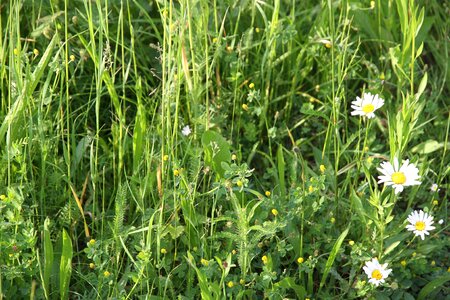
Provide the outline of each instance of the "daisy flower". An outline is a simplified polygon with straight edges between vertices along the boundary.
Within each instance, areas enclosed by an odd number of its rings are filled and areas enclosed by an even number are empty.
[[[395,157],[393,166],[390,162],[385,162],[381,163],[380,168],[376,168],[383,174],[380,176],[378,176],[378,183],[384,183],[388,186],[392,186],[395,190],[395,194],[402,192],[405,186],[419,185],[421,182],[417,180],[421,178],[418,174],[419,170],[413,164],[409,164],[409,160],[404,160],[400,168],[399,164],[399,160]]]
[[[406,226],[407,230],[409,231],[413,231],[413,232],[416,236],[420,236],[423,241],[425,237],[425,235],[429,235],[429,231],[435,229],[435,227],[431,225],[434,223],[433,218],[432,216],[425,213],[421,210],[419,211],[414,211],[408,216],[407,220],[410,224]]]
[[[375,95],[370,94],[372,93],[364,93],[362,98],[358,97],[355,98],[358,100],[353,101],[351,107],[355,110],[351,112],[351,115],[356,115],[365,116],[369,118],[371,118],[375,117],[374,111],[378,109],[383,106],[384,102],[384,100],[380,98],[377,94]]]
[[[191,134],[191,130],[188,124],[187,126],[183,127],[182,132],[183,135],[185,136],[189,136]]]
[[[371,261],[367,261],[364,267],[363,268],[364,271],[367,275],[369,279],[369,282],[377,286],[381,283],[384,283],[385,279],[388,277],[392,270],[393,269],[386,269],[387,267],[387,263],[386,263],[382,265],[378,262],[377,258],[373,258]]]

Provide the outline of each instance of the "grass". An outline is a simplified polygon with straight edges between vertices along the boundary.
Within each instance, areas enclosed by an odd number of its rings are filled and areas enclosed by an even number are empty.
[[[202,0],[114,1],[11,1],[0,4],[1,163],[0,178],[0,298],[63,299],[335,299],[442,299],[449,296],[448,218],[450,106],[448,40],[449,34],[448,5],[437,0],[341,1],[206,1]],[[400,194],[378,181],[380,163],[406,158],[418,168],[421,184],[406,187]],[[414,210],[422,210],[433,216],[435,228],[423,240],[406,229],[407,217]],[[351,102],[369,91],[385,100],[372,119],[352,115]],[[380,286],[372,285],[363,268],[374,257],[393,270]]]

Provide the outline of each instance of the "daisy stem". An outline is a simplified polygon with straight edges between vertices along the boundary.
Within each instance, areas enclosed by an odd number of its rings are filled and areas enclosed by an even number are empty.
[[[367,124],[365,132],[365,136],[363,144],[363,147],[361,153],[360,161],[362,161],[367,143],[368,134],[371,124],[372,123],[368,120],[367,119],[368,124]]]
[[[358,151],[360,151],[361,137],[361,126],[362,118],[359,118],[358,129],[358,141],[356,149],[358,149]],[[360,159],[355,159],[355,160],[357,164],[357,173],[359,174],[361,164]],[[356,153],[357,157],[359,153]]]

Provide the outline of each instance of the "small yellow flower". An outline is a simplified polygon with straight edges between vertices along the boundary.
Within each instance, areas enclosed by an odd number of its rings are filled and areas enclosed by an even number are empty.
[[[244,279],[240,279],[240,281],[239,281],[241,285],[245,285],[245,280]]]
[[[242,104],[242,108],[244,111],[248,111],[249,108],[247,104],[243,103],[245,104]]]
[[[371,1],[370,4],[370,8],[373,9],[375,8],[375,1]]]
[[[262,258],[262,260],[263,264],[267,264],[268,260],[268,258],[265,254]]]
[[[330,222],[334,224],[336,220],[334,217],[331,217]]]
[[[320,91],[320,85],[316,85],[315,87],[315,91],[318,92]]]
[[[163,160],[166,161],[170,158],[169,157],[167,154],[163,156]]]
[[[180,171],[177,169],[176,168],[173,172],[174,176],[179,176],[180,175]]]
[[[323,173],[324,173],[326,169],[324,165],[322,163],[319,168],[322,174]]]
[[[433,205],[436,206],[440,203],[439,202],[438,200],[433,200]]]
[[[103,277],[108,277],[112,274],[110,272],[106,270],[107,271],[104,271],[103,275],[105,276]]]
[[[272,214],[275,216],[279,215],[278,214],[277,208],[276,210],[275,208],[271,210]]]
[[[405,260],[403,260],[399,263],[404,267],[405,267],[407,263]]]
[[[326,48],[330,49],[331,47],[332,49],[332,43],[330,42],[328,42],[324,44]]]
[[[305,300],[310,300],[310,298],[305,298]]]
[[[447,272],[450,272],[450,267],[448,267]]]
[[[350,246],[352,246],[356,243],[352,240],[350,240],[349,243]]]
[[[166,254],[167,252],[168,251],[164,248],[160,248],[162,249],[160,250],[161,254]]]
[[[213,37],[212,43],[217,43],[218,39],[215,37],[214,39]]]
[[[89,265],[90,270],[91,269],[95,269],[95,264],[91,262]]]
[[[250,83],[249,86],[250,89],[253,89],[255,87],[254,83]]]
[[[35,57],[39,55],[39,50],[38,49],[34,49],[33,52],[33,53],[35,56]]]
[[[71,54],[69,58],[71,62],[74,62],[75,61],[75,57],[72,53],[72,56]]]
[[[209,265],[209,261],[203,258],[200,260],[200,263],[204,266],[208,266]]]
[[[20,51],[16,48],[15,47],[13,51],[14,55],[18,56],[16,55],[19,55]]]
[[[415,252],[413,252],[412,255],[412,257],[416,257],[417,253]]]
[[[300,264],[304,262],[304,258],[303,257],[299,257],[297,260],[298,263]]]
[[[311,194],[314,190],[314,187],[313,186],[310,186],[309,185],[308,190]]]
[[[235,161],[237,158],[236,154],[232,154],[231,159],[231,160]]]
[[[233,256],[234,255],[238,252],[234,249],[232,251]]]
[[[271,192],[269,191],[265,191],[265,193],[266,197],[270,197],[271,196]]]
[[[91,239],[89,242],[90,247],[91,246],[94,246],[96,242],[96,240],[95,239]]]
[[[364,147],[364,152],[368,152],[369,151],[369,147],[367,146]]]
[[[380,80],[385,80],[385,74],[382,72],[379,77]]]
[[[234,285],[233,281],[229,281],[227,284],[228,287],[231,288],[234,286]]]
[[[312,97],[309,97],[309,101],[310,103],[314,103],[315,101],[316,100]]]
[[[229,46],[227,46],[226,49],[230,54],[233,50],[233,47]]]
[[[437,263],[433,260],[432,262],[431,260],[431,266],[435,266],[436,264]]]
[[[243,186],[243,182],[240,180],[239,179],[236,183],[236,184],[238,187],[242,187]]]
[[[259,33],[260,32],[260,28],[258,27],[255,28],[256,33]]]
[[[2,201],[6,200],[7,197],[3,194],[1,195],[0,196],[0,200],[2,200]]]

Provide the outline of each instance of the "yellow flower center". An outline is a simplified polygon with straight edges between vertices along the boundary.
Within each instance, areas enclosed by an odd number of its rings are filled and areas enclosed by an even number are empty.
[[[377,269],[373,271],[371,275],[372,277],[373,278],[379,280],[381,280],[383,277],[382,273]]]
[[[362,107],[363,112],[367,114],[373,112],[375,108],[373,104],[367,104]]]
[[[423,231],[425,228],[426,227],[425,222],[421,221],[417,221],[415,224],[415,226],[416,230],[421,231]]]
[[[404,184],[406,181],[406,177],[404,173],[402,172],[394,172],[392,175],[392,181],[396,184]]]

